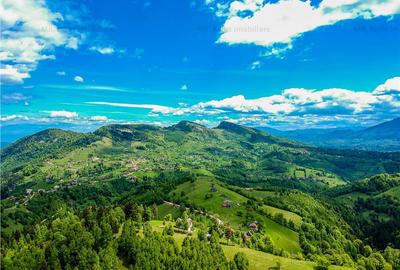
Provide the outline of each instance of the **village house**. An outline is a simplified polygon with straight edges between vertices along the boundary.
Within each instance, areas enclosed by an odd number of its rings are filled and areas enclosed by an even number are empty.
[[[258,226],[256,221],[253,223],[249,224],[249,229],[256,232],[258,231]]]
[[[193,220],[190,218],[187,219],[188,227],[188,232],[192,232],[193,226]]]
[[[232,202],[228,200],[224,200],[222,207],[225,208],[231,208],[232,207],[231,203]]]
[[[247,241],[245,240],[253,235],[252,234],[250,230],[246,231],[246,232],[242,234],[242,237],[243,241]]]

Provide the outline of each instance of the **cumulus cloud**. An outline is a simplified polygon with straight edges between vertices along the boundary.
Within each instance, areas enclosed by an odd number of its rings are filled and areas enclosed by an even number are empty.
[[[26,120],[30,119],[27,117],[26,116],[13,114],[14,115],[10,115],[2,116],[0,118],[0,122],[6,122],[19,119]]]
[[[74,50],[78,49],[79,42],[78,38],[74,37],[70,37],[67,41],[66,46],[67,48],[74,49]]]
[[[224,17],[225,19],[218,42],[233,44],[254,44],[267,47],[273,47],[284,44],[290,44],[297,38],[306,33],[314,30],[319,27],[333,25],[341,21],[358,18],[369,19],[381,16],[391,16],[400,13],[400,2],[397,0],[371,0],[367,1],[363,0],[324,0],[317,6],[313,5],[311,1],[295,0],[282,0],[270,2],[259,0],[236,0],[227,5],[218,5],[217,1],[210,1],[209,5],[216,11],[216,15]],[[291,48],[284,45],[282,52],[282,48],[275,48],[270,54],[281,53]]]
[[[83,77],[79,76],[75,76],[74,79],[74,81],[81,83],[84,82],[84,81]]]
[[[378,86],[372,91],[356,91],[338,88],[321,89],[321,90],[298,88],[292,88],[283,90],[280,94],[252,99],[247,99],[244,95],[239,95],[218,100],[214,100],[198,103],[191,106],[187,106],[171,107],[158,105],[102,102],[88,102],[89,104],[133,108],[144,108],[150,110],[150,115],[157,115],[159,114],[181,116],[185,115],[226,117],[233,116],[240,116],[244,119],[255,121],[267,118],[276,121],[286,121],[283,119],[294,121],[301,121],[306,120],[309,122],[313,121],[316,123],[324,121],[329,122],[346,120],[348,122],[355,118],[358,121],[375,118],[388,118],[395,117],[400,115],[400,77],[395,77]]]
[[[17,65],[10,65],[6,64],[6,65],[0,67],[0,78],[1,78],[0,82],[6,84],[19,84],[23,83],[23,79],[30,78],[30,73],[29,75],[30,68],[29,68],[25,65],[21,64]]]
[[[348,115],[363,114],[386,113],[394,112],[400,110],[400,88],[398,82],[400,77],[396,77],[377,87],[373,92],[359,91],[354,91],[346,89],[334,88],[318,90],[299,88],[293,88],[284,90],[280,95],[276,95],[254,99],[247,99],[242,95],[235,96],[221,100],[214,100],[194,105],[194,111],[215,110],[227,112],[232,111],[242,113],[282,114],[291,115],[304,115],[308,114],[327,115]]]
[[[0,22],[2,26],[1,32],[2,40],[0,44],[0,61],[4,64],[1,70],[1,82],[7,84],[18,84],[30,77],[30,72],[36,69],[38,63],[43,60],[56,58],[51,54],[54,48],[62,46],[77,49],[77,44],[71,44],[72,36],[62,29],[58,28],[57,23],[64,19],[61,14],[50,11],[43,0],[27,0],[23,1],[7,0],[2,0],[0,3]]]
[[[4,115],[0,116],[0,122],[7,123],[17,122],[40,123],[65,123],[81,125],[85,125],[85,127],[89,127],[93,125],[98,125],[105,122],[116,123],[123,123],[122,121],[109,119],[108,117],[100,115],[93,116],[89,117],[83,116],[79,116],[78,113],[69,111],[62,110],[60,111],[42,111],[42,113],[46,113],[46,115],[28,115],[18,114]]]
[[[115,49],[112,47],[105,47],[93,46],[89,48],[91,51],[95,51],[101,54],[105,55],[109,55],[115,53]]]
[[[48,112],[50,117],[53,118],[65,118],[69,119],[78,117],[78,114],[75,112],[68,111],[64,110],[59,110],[61,111],[50,111]]]
[[[384,83],[378,86],[375,91],[376,94],[384,94],[391,91],[399,92],[400,90],[400,77],[395,77],[390,79],[389,79]]]
[[[99,121],[101,122],[106,121],[109,119],[105,116],[100,116],[101,115],[97,116],[93,116],[89,118],[91,121]]]
[[[187,84],[183,84],[180,88],[180,90],[186,91],[187,89],[188,91],[188,87]]]

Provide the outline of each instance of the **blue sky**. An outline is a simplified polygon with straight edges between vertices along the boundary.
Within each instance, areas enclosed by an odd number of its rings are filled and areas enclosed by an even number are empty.
[[[269,126],[284,129],[316,127],[351,127],[374,124],[400,116],[400,3],[396,0],[330,0],[316,1],[286,0],[265,1],[259,0],[230,1],[208,0],[180,1],[176,0],[140,1],[136,0],[94,1],[43,1],[29,0],[21,1],[3,0],[0,5],[3,41],[0,46],[1,72],[1,125],[5,133],[24,134],[33,127],[72,127],[79,130],[89,130],[108,123],[145,122],[167,125],[185,119],[212,126],[223,120],[254,126]]]

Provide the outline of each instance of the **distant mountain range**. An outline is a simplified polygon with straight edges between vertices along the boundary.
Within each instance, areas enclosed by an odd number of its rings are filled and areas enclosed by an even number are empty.
[[[364,150],[382,151],[386,151],[390,152],[395,151],[400,151],[400,117],[371,127],[360,129],[345,129],[341,128],[333,129],[307,129],[284,131],[266,127],[259,127],[258,129],[265,131],[273,135],[283,137],[303,143],[322,147],[337,148],[348,148]]]

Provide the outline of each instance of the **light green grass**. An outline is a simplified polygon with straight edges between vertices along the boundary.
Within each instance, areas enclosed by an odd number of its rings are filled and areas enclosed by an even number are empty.
[[[174,191],[176,199],[180,195],[182,191],[193,205],[203,208],[208,212],[216,214],[223,221],[230,224],[233,228],[238,229],[243,231],[247,230],[247,225],[243,226],[245,218],[237,215],[238,211],[245,213],[250,211],[246,209],[244,204],[247,202],[248,198],[222,186],[219,182],[212,178],[208,177],[199,177],[196,181],[183,183]],[[254,217],[260,222],[264,223],[264,227],[267,234],[271,239],[275,247],[283,249],[291,253],[295,253],[302,252],[299,243],[298,234],[292,230],[277,223],[263,215],[253,212]],[[226,208],[222,207],[225,200],[230,200],[232,208]],[[210,192],[211,183],[214,183],[217,190],[216,192]],[[211,194],[212,198],[206,198],[206,194]]]
[[[249,260],[249,270],[262,270],[275,269],[279,260],[281,263],[281,269],[293,270],[314,269],[315,264],[314,262],[297,260],[283,257],[276,256],[271,254],[247,248],[236,246],[232,246],[222,245],[223,250],[228,259],[232,260],[237,252],[242,252],[246,255]],[[335,269],[339,270],[352,269],[352,268],[336,266],[330,266],[329,269]]]
[[[291,253],[295,254],[302,251],[299,244],[299,237],[297,233],[290,229],[277,223],[274,221],[264,216],[256,215],[257,219],[261,221],[264,225],[264,229],[266,233],[271,239],[275,247],[283,249]]]
[[[223,250],[228,259],[231,260],[233,259],[235,254],[239,252],[243,252],[249,260],[249,270],[265,270],[272,269],[277,266],[277,262],[280,261],[281,263],[281,269],[292,269],[294,270],[313,269],[314,263],[310,262],[295,260],[287,258],[277,256],[259,251],[247,248],[236,246],[232,246],[222,245]]]
[[[242,218],[236,215],[237,211],[245,212],[244,204],[247,200],[247,198],[239,194],[221,186],[217,181],[207,177],[199,177],[194,183],[188,182],[182,184],[174,191],[177,197],[183,191],[193,205],[203,208],[210,212],[214,213],[221,217],[224,221],[229,222],[233,227],[239,228],[242,222]],[[225,200],[231,201],[232,208],[223,208],[222,206]],[[217,190],[216,192],[210,192],[211,183],[214,183]],[[210,194],[213,196],[207,199],[205,198],[206,194]]]
[[[370,195],[364,193],[358,192],[352,192],[336,197],[341,201],[347,203],[349,203],[354,204],[359,198],[366,199],[370,197]]]
[[[264,211],[272,215],[281,214],[282,214],[285,219],[293,221],[296,226],[301,226],[302,222],[302,217],[292,212],[277,208],[267,205],[263,205],[262,208]]]
[[[400,200],[400,186],[396,187],[390,189],[385,192],[381,193],[380,196],[385,195],[387,195],[395,197]]]
[[[162,204],[160,205],[158,205],[158,216],[161,220],[162,219],[168,214],[171,214],[174,220],[179,217],[180,217],[181,213],[180,210],[174,207],[169,206],[171,205]]]
[[[175,226],[175,222],[167,222],[164,226],[163,221],[157,220],[150,220],[149,223],[154,231],[161,233],[164,229],[165,226],[170,225]],[[173,235],[174,239],[177,243],[179,247],[181,247],[184,240],[188,235],[189,234],[182,233],[175,230]],[[194,237],[197,235],[194,233],[191,235]]]
[[[270,191],[254,190],[246,190],[244,191],[247,197],[248,196],[249,196],[261,199],[267,199],[271,196],[275,194],[275,192],[274,191]]]
[[[230,260],[234,259],[235,254],[239,252],[243,252],[247,257],[249,261],[249,270],[265,270],[272,269],[277,266],[277,262],[280,261],[281,263],[281,269],[294,270],[313,269],[316,263],[307,261],[302,261],[278,256],[244,247],[240,247],[236,245],[226,245],[222,244],[221,246],[223,250],[226,257]],[[162,232],[164,226],[162,221],[157,220],[153,220],[149,222],[152,227],[154,231]],[[184,240],[189,235],[175,232],[173,236],[179,247],[181,246]],[[341,269],[345,270],[350,268],[335,266],[330,266],[329,269],[336,269],[340,270]],[[194,233],[192,237],[196,237]]]

